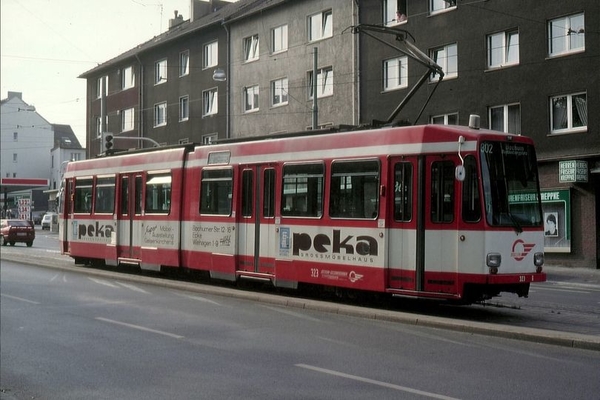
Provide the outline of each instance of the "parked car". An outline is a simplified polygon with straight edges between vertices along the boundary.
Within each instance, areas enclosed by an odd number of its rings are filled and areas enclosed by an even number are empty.
[[[12,247],[18,242],[23,242],[29,247],[31,247],[35,238],[35,229],[32,221],[9,219],[5,219],[0,221],[0,242],[4,247],[9,243]]]
[[[43,211],[35,211],[33,212],[32,213],[32,219],[34,223],[34,225],[40,225],[44,214],[47,212]]]
[[[43,217],[41,222],[42,230],[49,230],[51,229],[52,221],[53,216],[57,214],[53,213],[46,213]]]

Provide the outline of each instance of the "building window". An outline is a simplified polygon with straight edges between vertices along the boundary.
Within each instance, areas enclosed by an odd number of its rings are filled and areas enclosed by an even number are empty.
[[[102,97],[102,83],[103,79],[105,80],[104,89],[104,94],[108,96],[108,76],[103,76],[105,77],[98,78],[96,84],[96,96],[98,99]]]
[[[450,9],[456,8],[456,0],[429,0],[430,13],[432,14],[444,11]]]
[[[79,153],[72,153],[71,152],[69,161],[77,161],[81,160],[81,154]]]
[[[244,61],[246,62],[253,61],[259,59],[259,38],[257,34],[243,39],[243,43]]]
[[[121,132],[130,131],[134,129],[134,108],[130,108],[121,111]]]
[[[13,162],[16,163],[17,163],[18,159],[18,155],[17,153],[13,153]]]
[[[431,51],[431,58],[440,66],[441,66],[444,73],[444,79],[453,78],[458,76],[457,48],[457,44],[456,43],[435,49]],[[434,72],[431,76],[431,81],[438,81],[440,76]]]
[[[163,83],[167,81],[167,59],[163,59],[155,63],[155,79],[154,83],[159,84]]]
[[[154,127],[156,127],[163,126],[167,124],[166,114],[167,108],[167,104],[168,103],[165,102],[157,104],[154,107]]]
[[[317,71],[317,98],[319,98],[333,95],[333,70],[331,66],[326,68],[322,68]],[[309,99],[313,99],[313,73],[311,70],[308,75],[309,87]]]
[[[564,17],[555,19],[548,22],[549,56],[554,56],[576,52],[585,51],[585,36],[584,13]]]
[[[214,134],[203,135],[202,138],[202,144],[205,145],[209,145],[216,141],[218,137],[218,134],[214,133]]]
[[[308,17],[308,27],[309,41],[315,41],[327,38],[332,37],[333,33],[333,28],[332,13],[331,9],[320,13],[314,14]]]
[[[178,144],[186,144],[190,143],[189,138],[178,139]]]
[[[204,46],[204,53],[203,68],[207,68],[215,66],[218,64],[218,40],[213,42],[209,43]]]
[[[384,61],[383,66],[383,80],[384,78],[383,86],[385,91],[406,88],[408,85],[408,58],[405,56]]]
[[[218,112],[218,104],[217,100],[218,92],[216,88],[203,91],[203,116],[213,115]]]
[[[490,129],[503,132],[517,134],[521,134],[521,129],[520,104],[510,104],[508,105],[495,106],[489,108],[489,123]]]
[[[272,53],[276,53],[286,51],[288,48],[288,25],[283,25],[273,29],[271,32],[271,43]]]
[[[183,96],[179,98],[179,121],[187,121],[189,118],[189,96]]]
[[[445,114],[441,115],[433,116],[430,120],[432,124],[451,125],[458,125],[458,113],[451,113],[449,114]]]
[[[244,103],[244,112],[258,111],[259,107],[259,88],[258,84],[253,86],[245,87],[243,91]]]
[[[132,65],[121,70],[121,86],[122,90],[127,90],[125,89],[133,88],[135,85],[135,76]]]
[[[13,141],[18,141],[18,132],[13,132]]]
[[[383,23],[388,26],[393,25],[407,21],[407,0],[383,0]]]
[[[271,102],[272,106],[279,106],[284,105],[288,103],[288,78],[282,78],[271,82],[270,86],[271,94]]]
[[[97,138],[101,138],[103,130],[102,118],[100,117],[95,117],[96,132]]]
[[[489,35],[487,39],[488,68],[497,68],[510,65],[515,65],[519,63],[519,35],[518,31],[510,31],[508,32],[503,32]]]
[[[185,51],[180,53],[179,58],[179,77],[184,76],[189,74],[189,51],[187,50]]]
[[[586,131],[588,122],[587,95],[586,93],[569,94],[550,98],[551,118],[551,133],[561,133]]]

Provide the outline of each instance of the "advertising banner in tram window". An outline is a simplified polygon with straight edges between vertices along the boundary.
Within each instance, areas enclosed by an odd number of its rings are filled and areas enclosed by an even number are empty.
[[[541,190],[541,199],[543,212],[544,230],[544,251],[550,253],[571,253],[571,218],[570,189],[562,189],[560,190]]]

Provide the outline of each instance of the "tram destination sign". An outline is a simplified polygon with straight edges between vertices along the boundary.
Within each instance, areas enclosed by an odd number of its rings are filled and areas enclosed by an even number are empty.
[[[570,182],[588,182],[588,165],[587,161],[581,160],[573,160],[569,161],[559,161],[559,182],[563,183]]]

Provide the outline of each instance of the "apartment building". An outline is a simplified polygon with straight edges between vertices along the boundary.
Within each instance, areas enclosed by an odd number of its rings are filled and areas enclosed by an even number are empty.
[[[551,264],[600,268],[600,119],[594,116],[600,112],[600,81],[597,70],[600,65],[600,6],[596,0],[581,0],[576,2],[493,0],[485,1],[401,0],[361,1],[360,19],[362,23],[386,26],[398,30],[400,37],[410,41],[442,67],[445,75],[440,82],[439,74],[431,74],[412,99],[394,118],[394,122],[468,124],[470,114],[480,115],[482,127],[530,136],[534,139],[537,147],[545,218],[551,225],[553,220],[559,229],[545,236],[546,261]],[[361,121],[387,120],[411,88],[428,71],[425,67],[397,50],[366,35],[360,35],[360,65]],[[377,34],[379,38],[402,49],[404,43],[391,34]]]
[[[192,0],[192,14],[188,21],[176,12],[168,31],[81,75],[88,82],[88,148],[91,156],[102,152],[101,132],[110,131],[117,136],[149,138],[162,144],[210,143],[213,139],[298,131],[329,125],[366,124],[381,120],[391,123],[426,123],[467,124],[470,114],[480,115],[482,127],[534,137],[537,147],[546,220],[555,220],[559,230],[546,236],[546,257],[549,264],[600,268],[600,120],[593,117],[600,112],[600,83],[596,71],[600,63],[599,6],[596,0],[581,0],[576,2],[496,0],[241,0],[235,3]],[[443,79],[404,52],[407,40],[443,68]],[[362,23],[396,29],[397,34],[371,32],[354,34],[352,28]],[[146,142],[116,140],[116,148],[136,147]],[[416,86],[411,99],[400,110],[398,106]]]

